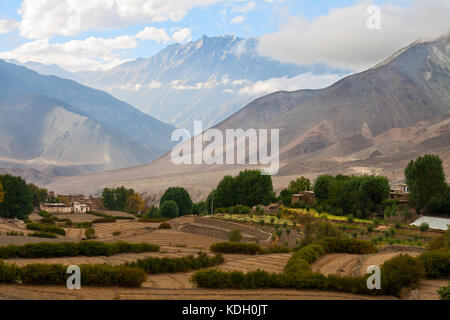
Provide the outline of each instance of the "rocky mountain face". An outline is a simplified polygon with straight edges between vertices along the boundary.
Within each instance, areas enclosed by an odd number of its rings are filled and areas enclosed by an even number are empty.
[[[306,67],[280,63],[261,56],[257,53],[257,39],[244,39],[233,36],[209,37],[205,36],[198,40],[184,44],[171,45],[154,56],[147,59],[138,59],[103,72],[82,72],[77,74],[78,80],[89,86],[104,90],[162,121],[184,128],[191,128],[194,120],[202,120],[205,127],[215,125],[233,114],[255,98],[274,91],[264,87],[268,79],[290,79],[303,74],[314,76],[333,74],[318,84],[309,83],[312,87],[330,84],[347,73],[321,65]],[[254,88],[255,83],[260,87]]]
[[[44,76],[24,67],[0,61],[0,167],[28,167],[41,169],[52,174],[61,174],[66,175],[121,168],[150,162],[168,150],[171,146],[170,135],[174,128],[155,119],[116,99],[104,92],[83,86],[73,81],[51,76]]]
[[[435,41],[414,43],[378,65],[366,71],[347,77],[324,89],[287,92],[279,92],[257,99],[235,114],[215,127],[220,130],[242,128],[259,128],[280,129],[280,152],[281,168],[274,181],[276,187],[278,182],[288,183],[290,177],[302,174],[312,177],[322,173],[344,173],[348,174],[377,173],[391,176],[393,171],[401,174],[408,161],[426,153],[437,153],[444,159],[446,172],[450,173],[450,36],[445,36]],[[51,184],[50,188],[66,190],[64,186],[70,185],[70,191],[98,192],[102,187],[123,184],[131,185],[142,191],[158,192],[156,185],[164,186],[181,181],[193,193],[204,194],[226,174],[230,174],[249,167],[244,165],[198,165],[175,166],[171,161],[169,153],[147,166],[60,180]]]

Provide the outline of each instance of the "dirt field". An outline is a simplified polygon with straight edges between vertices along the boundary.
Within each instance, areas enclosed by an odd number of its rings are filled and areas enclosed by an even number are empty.
[[[142,288],[138,289],[108,288],[83,288],[80,290],[69,290],[65,288],[49,286],[0,285],[0,300],[17,299],[38,300],[46,299],[55,300],[164,300],[268,300],[380,300],[384,299],[393,300],[396,298],[390,297],[370,297],[366,296],[332,292],[323,292],[308,290],[303,291],[295,290],[222,290],[196,289],[164,289]]]
[[[367,266],[374,265],[381,266],[386,261],[402,253],[415,257],[419,255],[419,252],[383,252],[369,255],[347,254],[342,254],[338,253],[334,254],[328,254],[320,258],[311,265],[314,272],[318,272],[324,274],[324,275],[335,274],[343,276],[357,276],[366,274]]]

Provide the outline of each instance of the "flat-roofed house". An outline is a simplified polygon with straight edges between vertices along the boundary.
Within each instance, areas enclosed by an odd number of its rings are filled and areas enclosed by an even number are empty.
[[[293,203],[303,201],[309,205],[313,205],[315,201],[314,192],[312,191],[302,191],[297,194],[292,194],[291,197],[291,203]]]

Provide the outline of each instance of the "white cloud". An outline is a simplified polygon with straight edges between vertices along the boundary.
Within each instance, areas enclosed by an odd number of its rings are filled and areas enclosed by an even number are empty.
[[[149,22],[180,21],[193,7],[202,7],[211,5],[222,0],[173,0],[169,1],[157,0],[93,0],[89,1],[83,0],[24,0],[19,11],[22,16],[19,29],[23,37],[34,39],[45,38],[57,35],[73,36],[88,30],[100,30],[118,28],[138,23]]]
[[[340,76],[333,74],[317,75],[310,73],[306,73],[290,78],[286,77],[278,78],[272,78],[265,81],[259,81],[246,86],[237,91],[242,94],[253,96],[258,95],[269,94],[278,91],[293,91],[303,89],[317,89],[326,87],[341,79]]]
[[[176,32],[174,32],[172,36],[172,38],[175,42],[182,43],[186,41],[190,41],[192,39],[191,36],[191,29],[187,28],[180,28],[182,29],[171,29]],[[174,30],[178,30],[176,31]]]
[[[161,88],[162,84],[163,83],[154,80],[147,84],[128,84],[124,86],[118,87],[121,89],[136,91],[140,91],[139,90],[144,88],[149,89],[157,89]]]
[[[347,68],[354,70],[360,70],[371,66],[386,58],[396,51],[418,39],[426,40],[438,37],[450,31],[450,2],[437,0],[413,0],[409,6],[405,7],[395,5],[389,2],[381,6],[381,30],[368,30],[367,25],[368,16],[366,11],[372,1],[365,1],[351,7],[333,9],[329,11],[327,15],[314,18],[311,22],[295,17],[287,17],[277,33],[262,36],[259,43],[259,52],[263,55],[268,56],[280,61],[302,64],[326,63],[334,67]]]
[[[238,16],[237,16],[233,18],[230,22],[232,24],[239,24],[245,21],[245,17],[242,15]]]
[[[5,20],[0,20],[0,34],[3,34],[8,33],[12,31],[17,28],[18,24],[18,23],[16,20],[12,19],[3,19]]]
[[[244,14],[254,10],[256,6],[256,2],[255,1],[251,1],[246,4],[247,5],[242,6],[238,6],[233,8],[233,11],[236,12]]]
[[[9,52],[0,52],[0,58],[9,59],[13,58],[23,62],[31,61],[38,62],[45,64],[56,64],[70,71],[91,70],[107,69],[127,61],[120,58],[120,54],[116,51],[127,49],[135,48],[137,44],[134,37],[126,35],[113,38],[96,38],[92,37],[84,40],[74,40],[63,43],[51,43],[46,39],[29,42],[22,45]]]
[[[164,43],[170,42],[172,38],[168,35],[164,29],[160,29],[152,27],[146,27],[145,29],[136,34],[136,38],[143,40],[153,40],[159,43],[163,42]]]

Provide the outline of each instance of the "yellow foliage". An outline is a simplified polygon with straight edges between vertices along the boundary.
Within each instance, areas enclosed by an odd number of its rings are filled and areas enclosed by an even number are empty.
[[[134,213],[138,213],[143,212],[146,204],[145,202],[139,194],[136,192],[129,196],[127,200],[127,204],[125,210],[128,212]]]

